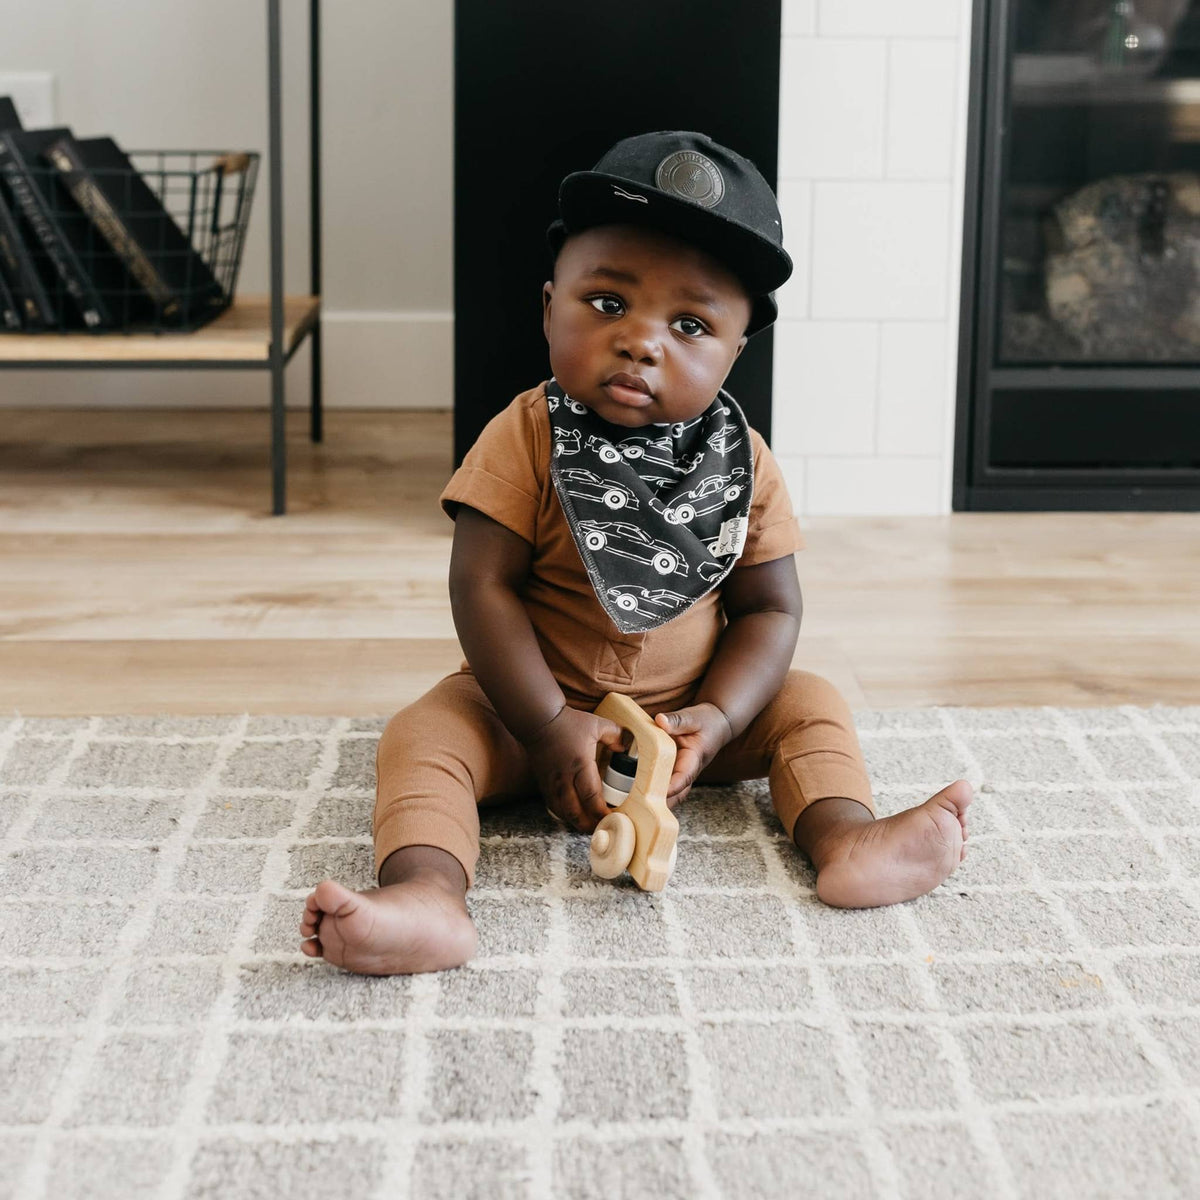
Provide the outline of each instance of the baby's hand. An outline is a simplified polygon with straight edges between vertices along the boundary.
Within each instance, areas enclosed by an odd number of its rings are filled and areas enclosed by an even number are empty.
[[[694,781],[716,755],[732,738],[732,730],[724,713],[715,704],[705,702],[670,712],[659,713],[655,718],[656,723],[670,734],[676,742],[677,750],[673,773],[668,785],[667,805],[672,809],[686,798]]]
[[[590,833],[610,810],[604,798],[596,758],[597,745],[602,743],[614,750],[624,749],[624,735],[620,726],[609,720],[565,706],[554,719],[525,741],[531,767],[550,812],[577,832]]]

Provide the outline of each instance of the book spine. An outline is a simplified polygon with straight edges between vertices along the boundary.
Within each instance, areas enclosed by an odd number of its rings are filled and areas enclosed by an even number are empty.
[[[9,149],[0,141],[0,171],[5,177],[14,199],[53,263],[68,292],[75,301],[86,325],[93,330],[112,324],[106,309],[69,247],[59,235],[52,218],[45,208],[34,186]]]
[[[22,322],[19,309],[4,277],[0,271],[0,325],[4,330],[11,331],[20,330]]]
[[[134,277],[162,309],[165,315],[176,315],[179,305],[174,293],[136,240],[123,219],[86,171],[86,167],[68,143],[57,142],[44,152],[45,156],[57,170],[75,201],[97,228]]]
[[[5,274],[17,304],[23,315],[25,328],[32,330],[55,325],[57,321],[56,312],[44,288],[22,238],[14,215],[0,185],[0,270]]]

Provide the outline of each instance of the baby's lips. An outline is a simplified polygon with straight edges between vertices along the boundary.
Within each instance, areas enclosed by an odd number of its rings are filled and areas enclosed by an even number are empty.
[[[608,379],[606,383],[636,390],[648,395],[652,394],[648,384],[642,377],[625,373],[618,373]]]

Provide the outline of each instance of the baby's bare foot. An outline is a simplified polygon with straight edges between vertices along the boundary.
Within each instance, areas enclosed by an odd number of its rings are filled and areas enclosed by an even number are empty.
[[[930,892],[952,873],[966,854],[966,810],[974,798],[970,782],[959,779],[919,806],[894,815],[866,823],[850,823],[836,827],[813,849],[812,858],[818,869],[817,896],[827,904],[842,907],[873,907],[902,902]]]
[[[475,953],[477,933],[462,899],[436,877],[416,875],[382,888],[355,892],[332,880],[322,881],[307,898],[305,912],[300,926],[302,951],[311,957],[319,957],[353,972],[377,975],[405,974],[443,970],[462,965]]]

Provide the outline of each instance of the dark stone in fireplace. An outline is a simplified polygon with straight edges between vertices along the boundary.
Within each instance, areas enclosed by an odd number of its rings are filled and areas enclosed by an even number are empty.
[[[1003,349],[1006,358],[1156,361],[1189,361],[1200,357],[1200,176],[1190,172],[1115,176],[1093,182],[1053,205],[1045,221],[1045,313],[1013,313],[1006,318]]]

